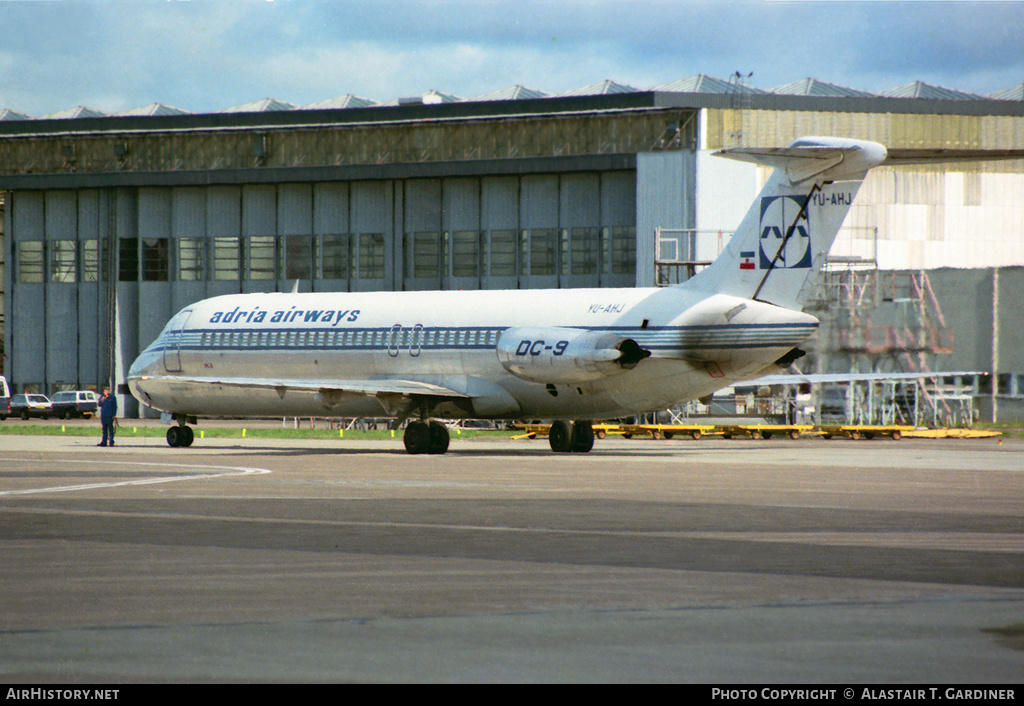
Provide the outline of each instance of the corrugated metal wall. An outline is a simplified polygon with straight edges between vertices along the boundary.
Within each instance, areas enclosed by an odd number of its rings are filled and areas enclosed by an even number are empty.
[[[19,370],[18,380],[48,392],[45,382],[63,386],[92,383],[108,374],[104,353],[110,328],[104,318],[105,291],[98,285],[97,270],[76,267],[78,237],[95,242],[107,231],[107,197],[98,191],[14,193],[7,204],[11,225],[8,271],[11,281],[25,280],[8,291],[10,311],[7,327],[10,346],[6,349],[8,371]]]
[[[49,394],[60,386],[94,386],[122,376],[138,351],[156,337],[172,314],[196,300],[227,293],[290,290],[297,279],[303,291],[359,291],[501,287],[633,286],[636,282],[634,225],[637,182],[632,171],[474,178],[387,180],[344,183],[267,184],[228,186],[13,192],[8,208],[12,229],[10,349],[7,370],[19,390],[27,384]],[[607,259],[626,251],[628,270]],[[116,287],[118,308],[113,311],[111,289]]]
[[[696,241],[695,259],[702,261],[712,260],[718,255],[753,203],[764,181],[757,167],[750,164],[713,156],[708,150],[697,153]]]
[[[687,151],[639,154],[637,161],[637,206],[636,210],[637,238],[637,277],[639,286],[653,286],[655,275],[655,235],[658,228],[683,230],[695,228],[696,170],[695,151]]]
[[[880,267],[887,269],[931,269],[943,267],[982,268],[1024,265],[1024,174],[961,172],[952,167],[945,173],[877,169],[869,174],[832,251],[832,255],[855,255],[873,260],[876,253],[875,233],[877,228],[877,258]]]
[[[1024,265],[1024,160],[952,164],[919,165],[897,169],[881,167],[870,172],[832,250],[832,255],[877,260],[880,267],[888,269],[929,269],[947,266],[978,268]],[[1021,149],[1024,145],[1024,116],[958,115],[708,109],[705,119],[709,149],[741,145],[771,147],[782,146],[803,135],[835,135],[877,141],[891,148]],[[713,202],[728,192],[704,187],[723,169],[712,159],[701,159],[698,227],[709,220],[730,229],[728,216],[715,219]],[[758,172],[762,184],[769,170]]]
[[[999,116],[837,112],[708,109],[706,119],[707,130],[706,145],[709,150],[737,146],[775,147],[789,144],[794,139],[808,135],[827,135],[872,140],[894,148],[1020,149],[1024,144],[1024,116]],[[969,166],[970,171],[999,171],[989,162]],[[1016,162],[1010,169],[1017,172],[1024,171],[1024,163]],[[933,171],[940,168],[926,168]]]

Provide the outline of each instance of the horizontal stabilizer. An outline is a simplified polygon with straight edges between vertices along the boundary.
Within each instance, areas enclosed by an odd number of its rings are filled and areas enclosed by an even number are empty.
[[[802,146],[798,147],[774,148],[736,148],[719,151],[713,154],[736,160],[785,169],[791,183],[799,183],[820,173],[840,163],[847,154],[854,152],[858,148],[847,148],[831,146]]]
[[[725,149],[714,153],[714,155],[776,168],[784,173],[790,184],[796,185],[815,177],[828,181],[843,179],[861,179],[867,170],[885,160],[886,151],[883,146],[873,143],[835,138],[806,137],[796,140],[787,147],[769,148],[746,147]]]
[[[835,161],[842,158],[846,154],[856,151],[857,147],[843,147],[827,145],[806,145],[775,148],[733,148],[721,150],[713,153],[718,156],[770,166],[785,166],[794,160],[808,160]]]
[[[842,161],[843,157],[856,149],[829,146],[804,145],[779,148],[734,148],[717,151],[715,155],[746,162],[775,167],[782,167],[794,173],[807,171],[806,179]],[[888,148],[882,166],[894,166],[926,164],[1018,160],[1024,159],[1024,149],[946,149]],[[801,181],[790,174],[791,181]]]
[[[889,149],[883,166],[894,166],[937,163],[973,162],[1024,159],[1024,150],[980,150],[958,149]]]

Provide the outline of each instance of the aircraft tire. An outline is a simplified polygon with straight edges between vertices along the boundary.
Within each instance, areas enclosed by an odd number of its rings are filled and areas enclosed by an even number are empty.
[[[427,453],[429,449],[431,436],[429,427],[425,422],[419,421],[412,421],[407,426],[403,438],[404,445],[408,454],[420,454]]]
[[[573,430],[574,442],[571,450],[576,453],[587,453],[593,449],[595,436],[591,422],[578,422],[573,423]]]
[[[565,420],[559,420],[552,423],[549,433],[549,443],[552,451],[563,453],[573,452],[575,443],[574,427],[573,423]]]
[[[448,449],[450,441],[450,436],[447,428],[443,423],[436,421],[430,421],[428,425],[429,433],[429,441],[427,453],[432,454],[444,454]]]
[[[168,428],[166,435],[166,439],[169,446],[177,448],[177,447],[181,446],[181,427],[177,426],[172,426]]]
[[[181,426],[180,429],[181,433],[180,442],[180,447],[187,447],[191,446],[194,440],[194,433],[192,428],[188,426]]]

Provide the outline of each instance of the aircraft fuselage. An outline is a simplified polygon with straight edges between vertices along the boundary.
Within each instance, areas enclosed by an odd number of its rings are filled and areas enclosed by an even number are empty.
[[[393,379],[451,390],[454,396],[423,397],[432,415],[449,418],[546,418],[589,419],[617,417],[657,410],[710,393],[738,379],[746,379],[765,369],[812,333],[818,320],[803,313],[727,295],[707,295],[678,288],[630,289],[462,291],[226,295],[198,302],[181,311],[134,363],[127,379],[135,396],[156,409],[186,416],[397,416],[403,411],[403,395],[385,385]],[[582,336],[632,340],[647,355],[629,365],[598,359],[605,354],[590,352]],[[357,390],[344,381],[364,381]]]

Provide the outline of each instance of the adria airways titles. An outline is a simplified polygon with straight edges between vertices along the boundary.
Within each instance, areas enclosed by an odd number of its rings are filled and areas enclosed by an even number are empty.
[[[176,314],[131,367],[127,380],[134,397],[178,421],[166,434],[170,446],[188,446],[194,438],[190,423],[203,416],[387,416],[409,421],[403,439],[409,453],[445,453],[450,440],[445,426],[433,418],[552,419],[550,446],[558,452],[587,452],[595,441],[590,421],[656,411],[786,367],[803,353],[796,347],[815,331],[819,321],[800,310],[868,170],[888,161],[886,148],[876,143],[836,138],[802,138],[786,148],[725,150],[717,154],[776,167],[723,253],[710,266],[682,284],[665,288],[345,293],[269,293],[220,296],[192,304]]]

